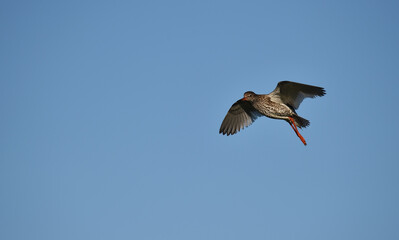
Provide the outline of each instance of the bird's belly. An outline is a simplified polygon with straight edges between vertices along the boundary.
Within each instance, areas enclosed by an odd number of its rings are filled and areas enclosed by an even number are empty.
[[[293,115],[294,114],[292,110],[289,107],[279,103],[270,102],[266,104],[260,104],[257,106],[256,107],[259,112],[264,115],[270,118],[281,119],[288,119],[288,117]]]

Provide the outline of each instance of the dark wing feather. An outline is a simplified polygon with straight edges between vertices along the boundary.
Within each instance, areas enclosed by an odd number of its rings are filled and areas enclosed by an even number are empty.
[[[222,123],[220,129],[219,133],[222,133],[223,135],[227,134],[227,136],[232,135],[236,133],[245,127],[250,126],[254,121],[258,117],[262,115],[247,101],[239,100],[233,104],[229,110]]]
[[[313,98],[317,96],[324,96],[325,92],[324,88],[320,87],[303,84],[294,82],[286,81],[281,81],[270,95],[274,100],[280,98],[281,102],[294,108],[294,109],[298,109],[299,105],[300,105],[304,98]]]

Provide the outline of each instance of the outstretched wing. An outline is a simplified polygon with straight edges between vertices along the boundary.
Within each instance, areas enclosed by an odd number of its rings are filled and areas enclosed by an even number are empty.
[[[229,110],[222,123],[220,129],[219,133],[222,133],[223,135],[227,134],[227,136],[232,135],[236,133],[245,127],[250,126],[254,121],[258,117],[262,115],[247,101],[239,100],[233,104]]]
[[[324,96],[325,92],[324,88],[320,87],[303,84],[294,82],[286,81],[281,81],[273,91],[268,95],[275,101],[279,101],[294,108],[294,109],[298,109],[299,105],[300,105],[304,98],[313,98],[317,96]]]

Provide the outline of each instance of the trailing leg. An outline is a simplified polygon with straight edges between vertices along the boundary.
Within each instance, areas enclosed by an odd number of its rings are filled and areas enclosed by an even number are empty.
[[[289,121],[288,121],[290,125],[293,129],[297,135],[303,143],[304,145],[308,145],[307,144],[305,140],[299,132],[295,123],[294,119],[291,117],[289,117]]]

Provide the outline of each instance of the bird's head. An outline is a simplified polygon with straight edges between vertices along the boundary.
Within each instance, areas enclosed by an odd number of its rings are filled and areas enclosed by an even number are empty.
[[[245,101],[249,101],[251,102],[255,100],[256,95],[255,93],[251,91],[248,91],[244,93],[244,97],[241,99]]]

